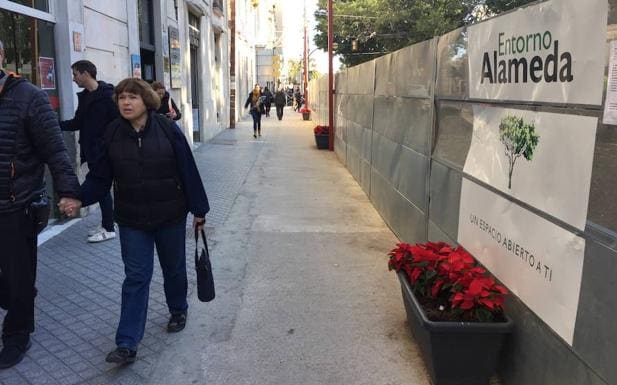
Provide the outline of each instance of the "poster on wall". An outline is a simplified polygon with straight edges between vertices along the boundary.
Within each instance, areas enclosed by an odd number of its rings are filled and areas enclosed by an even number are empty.
[[[496,194],[475,183],[463,178],[461,193],[458,233],[458,242],[469,251],[550,327],[569,344],[572,346],[582,277],[585,246],[584,239]]]
[[[141,59],[140,55],[133,54],[132,53],[131,58],[132,77],[137,78],[142,78],[141,63]]]
[[[163,83],[166,89],[171,89],[171,82],[170,78],[171,76],[170,71],[169,44],[162,44],[163,71]],[[162,35],[162,42],[169,42],[168,32],[163,30]]]
[[[39,66],[40,88],[44,90],[56,90],[56,85],[55,72],[54,59],[47,57],[39,57]]]
[[[511,196],[553,216],[583,231],[586,225],[598,117],[581,116],[492,107],[484,105],[474,105],[473,134],[470,148],[463,169],[465,173]]]
[[[604,0],[551,0],[469,27],[468,45],[469,69],[469,97],[480,99],[566,103],[588,105],[601,105],[604,78],[607,26],[608,2]]]
[[[181,56],[181,49],[178,29],[169,25],[168,33],[169,37],[169,55],[170,61],[171,83],[171,88],[181,88],[182,86]]]

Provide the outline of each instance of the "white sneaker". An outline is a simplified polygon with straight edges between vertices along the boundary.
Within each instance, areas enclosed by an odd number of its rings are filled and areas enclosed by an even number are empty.
[[[95,228],[89,230],[88,233],[88,237],[91,237],[96,234],[102,231],[104,229],[100,225]]]
[[[93,235],[88,237],[88,242],[94,243],[98,242],[102,242],[116,237],[116,233],[115,231],[109,232],[103,229],[101,231]]]

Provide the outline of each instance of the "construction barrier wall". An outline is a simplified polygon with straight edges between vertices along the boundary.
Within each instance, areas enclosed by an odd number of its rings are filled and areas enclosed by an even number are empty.
[[[404,242],[444,241],[463,245],[511,290],[506,310],[517,326],[503,353],[499,373],[505,385],[617,385],[617,201],[617,0],[551,0],[540,2],[412,46],[337,73],[335,80],[335,151],[395,234]],[[310,83],[312,116],[317,124],[328,124],[327,77]]]

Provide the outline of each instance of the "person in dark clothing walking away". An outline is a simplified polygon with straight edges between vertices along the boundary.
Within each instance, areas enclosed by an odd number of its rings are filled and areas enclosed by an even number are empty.
[[[113,100],[113,86],[102,81],[97,81],[97,68],[91,61],[81,60],[72,64],[73,81],[84,90],[78,93],[78,106],[73,119],[62,121],[60,125],[63,131],[79,131],[80,155],[82,164],[87,163],[89,168],[93,167],[94,160],[98,158],[102,148],[103,138],[105,127],[119,115],[117,108]],[[113,201],[109,191],[99,202],[102,219],[101,226],[89,231],[87,241],[92,242],[102,242],[116,237],[113,219]]]
[[[274,101],[277,113],[278,120],[282,120],[283,116],[284,107],[286,106],[287,102],[287,98],[283,88],[279,88],[279,90],[275,93],[274,97]]]
[[[12,367],[21,361],[30,346],[30,335],[34,330],[34,309],[37,256],[37,234],[46,225],[50,210],[44,179],[46,163],[51,172],[55,189],[62,205],[70,205],[73,209],[66,214],[73,216],[79,212],[80,203],[77,199],[79,192],[79,182],[73,170],[57,120],[46,93],[24,79],[3,72],[4,53],[3,44],[0,40],[0,244],[2,248],[0,255],[0,307],[7,310],[2,329],[2,349],[0,353],[0,369]]]
[[[250,105],[250,113],[253,119],[254,138],[257,138],[258,134],[261,138],[261,116],[264,111],[263,97],[258,84],[255,84],[253,91],[249,95],[245,103],[245,108],[248,108]]]
[[[105,138],[105,147],[101,157],[87,175],[81,190],[81,196],[84,206],[95,202],[114,185],[115,219],[119,226],[121,253],[125,268],[125,277],[122,287],[121,313],[115,340],[117,348],[106,356],[106,362],[122,364],[134,362],[139,344],[143,337],[146,324],[150,281],[152,277],[154,250],[155,245],[163,274],[165,294],[170,317],[166,330],[171,333],[181,331],[185,326],[187,318],[187,279],[185,245],[187,212],[194,214],[193,227],[199,231],[203,228],[209,204],[197,167],[187,140],[175,123],[169,119],[156,113],[160,105],[160,100],[149,84],[140,79],[130,78],[120,81],[115,90],[115,96],[121,116],[107,126]],[[72,210],[68,204],[61,210]]]
[[[271,92],[268,88],[269,87],[265,87],[264,90],[263,94],[264,100],[265,113],[266,117],[269,117],[270,115],[271,106],[272,102],[273,96]]]
[[[161,104],[157,112],[162,115],[164,115],[173,120],[176,121],[181,119],[182,115],[180,111],[174,101],[166,90],[164,85],[160,82],[156,81],[151,84],[151,85],[154,90],[159,96],[161,100]]]

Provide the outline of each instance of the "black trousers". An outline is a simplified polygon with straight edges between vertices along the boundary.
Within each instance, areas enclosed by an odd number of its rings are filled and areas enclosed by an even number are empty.
[[[277,116],[279,120],[282,120],[283,114],[284,105],[276,105]]]
[[[261,114],[260,112],[255,110],[251,110],[250,113],[253,119],[253,126],[254,132],[260,132],[261,130]]]
[[[265,103],[265,112],[267,117],[269,117],[270,116],[271,104],[272,103]]]
[[[28,334],[34,332],[34,300],[36,291],[35,286],[37,258],[37,237],[34,218],[25,209],[16,212],[5,214],[0,214],[0,244],[2,248],[0,255],[0,268],[2,272],[0,278],[0,297],[2,303],[8,307],[3,324],[3,337],[18,334]]]

